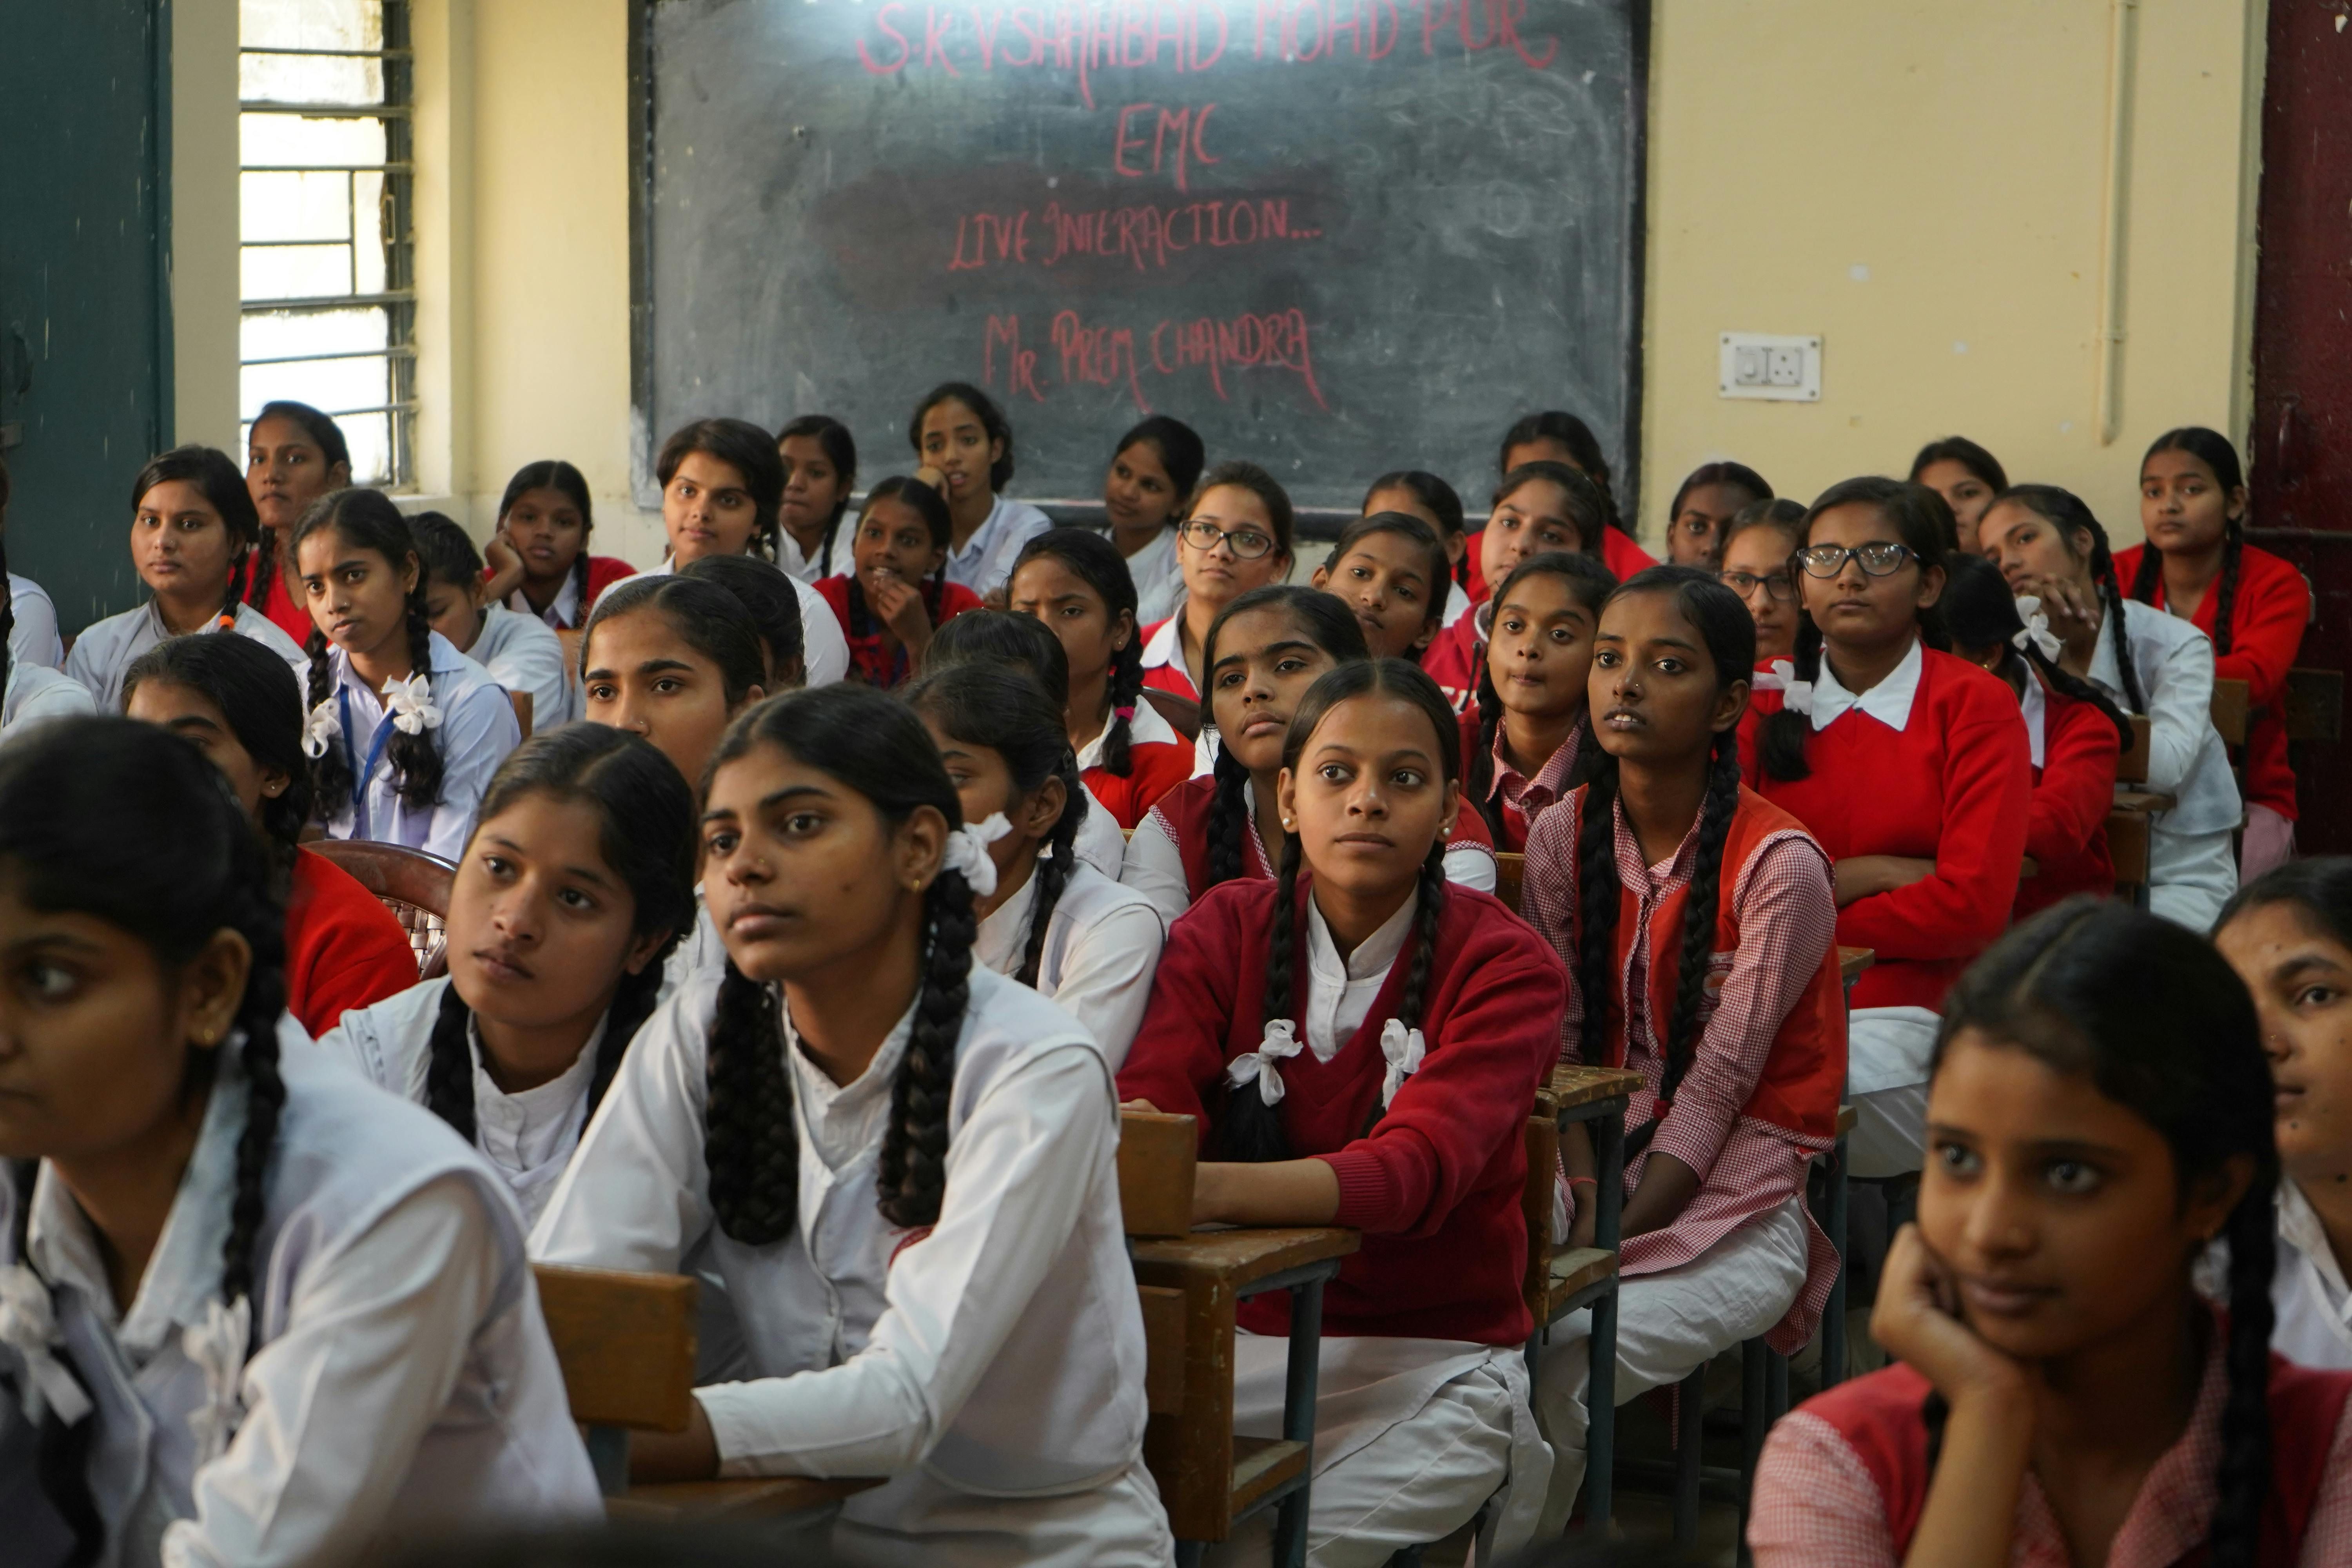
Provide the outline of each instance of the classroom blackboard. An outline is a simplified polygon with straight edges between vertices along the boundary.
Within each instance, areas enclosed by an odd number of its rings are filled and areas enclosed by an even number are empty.
[[[1592,423],[1629,496],[1638,405],[1645,0],[652,0],[635,27],[635,366],[641,488],[662,434],[698,416],[733,414],[773,427],[796,413],[833,413],[856,433],[864,483],[910,466],[905,425],[921,392],[947,378],[982,383],[1003,401],[1017,431],[1016,495],[1092,499],[1118,432],[1148,412],[1172,414],[1202,431],[1213,460],[1244,456],[1270,468],[1302,506],[1354,507],[1376,472],[1417,465],[1447,474],[1481,514],[1501,430],[1522,411],[1565,406]]]

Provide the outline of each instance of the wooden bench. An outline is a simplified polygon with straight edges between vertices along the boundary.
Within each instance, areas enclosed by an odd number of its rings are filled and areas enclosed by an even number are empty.
[[[2342,671],[2307,668],[2289,669],[2283,701],[2286,737],[2292,742],[2334,743],[2341,740],[2345,679]]]
[[[627,1479],[630,1431],[682,1432],[690,1423],[696,1354],[697,1282],[689,1278],[534,1265],[542,1314],[563,1376],[571,1415],[583,1426],[590,1458],[612,1517],[669,1520],[722,1515],[788,1522],[796,1518],[819,1519],[843,1498],[881,1484],[880,1479],[772,1478],[672,1483],[631,1488]]]
[[[2252,717],[2251,689],[2248,682],[2239,679],[2217,678],[2213,683],[2210,709],[2212,725],[2229,747],[2234,751],[2245,745]]]
[[[1190,1215],[1199,1146],[1193,1117],[1122,1110],[1118,1171],[1122,1206],[1145,1320],[1148,1409],[1145,1456],[1179,1543],[1179,1563],[1197,1562],[1205,1544],[1227,1539],[1235,1524],[1267,1507],[1276,1509],[1274,1562],[1293,1568],[1304,1563],[1309,1503],[1323,1288],[1360,1244],[1357,1232],[1339,1227],[1192,1230]],[[1242,1299],[1276,1289],[1290,1291],[1289,1352],[1281,1437],[1255,1439],[1235,1434],[1234,1384],[1237,1307]]]

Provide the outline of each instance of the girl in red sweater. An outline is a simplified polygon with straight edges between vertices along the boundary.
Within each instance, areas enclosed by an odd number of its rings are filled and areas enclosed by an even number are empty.
[[[2016,696],[1994,677],[1949,653],[1936,606],[1944,588],[1949,509],[1929,489],[1890,479],[1866,477],[1835,484],[1813,502],[1798,563],[1804,618],[1787,689],[1759,694],[1759,792],[1804,824],[1833,858],[1840,944],[1873,949],[1877,960],[1851,994],[1849,1096],[1859,1119],[1849,1146],[1855,1173],[1877,1178],[1919,1169],[1927,1069],[1943,994],[1960,971],[2003,931],[2019,890],[2032,783],[2027,735]]]
[[[892,477],[878,482],[867,495],[853,538],[853,571],[819,581],[814,587],[834,613],[850,648],[850,678],[887,689],[908,680],[937,626],[981,605],[978,595],[945,577],[952,525],[949,506],[936,489],[918,478]]]
[[[1601,556],[1601,545],[1613,510],[1604,492],[1577,470],[1563,464],[1538,460],[1509,472],[1496,491],[1490,519],[1478,537],[1482,588],[1475,609],[1444,629],[1422,661],[1459,711],[1474,700],[1492,620],[1491,595],[1521,563],[1538,553],[1556,552]]]
[[[2063,668],[2055,658],[2063,648],[2035,600],[2014,598],[1998,569],[1979,556],[1959,556],[1948,563],[1949,580],[1941,604],[1958,653],[2006,681],[2018,695],[2028,731],[2033,784],[2026,846],[2029,865],[2017,897],[2013,918],[2021,920],[2075,892],[2112,895],[2116,878],[2105,838],[2105,822],[2114,804],[2117,757],[2132,742],[2130,721],[2098,688]]]
[[[1872,1334],[1899,1363],[1810,1401],[1775,1426],[1758,1467],[1748,1540],[1759,1568],[2005,1568],[2011,1564],[2212,1565],[2332,1564],[2352,1561],[2352,1374],[2306,1371],[2270,1354],[2275,1185],[2272,1081],[2247,990],[2208,943],[2158,916],[2083,898],[2046,911],[1999,943],[1955,987],[1937,1053],[1928,1113],[1935,1154],[1923,1175],[1916,1223],[1899,1233],[1877,1291]],[[2201,1300],[2191,1273],[2217,1237],[2228,1243],[2226,1314]]]
[[[1523,1346],[1531,1325],[1519,1289],[1526,1252],[1524,1123],[1556,1053],[1565,976],[1557,956],[1499,901],[1445,882],[1445,830],[1461,809],[1458,731],[1442,695],[1418,668],[1391,659],[1345,665],[1317,680],[1290,722],[1278,792],[1285,835],[1279,878],[1223,883],[1171,930],[1144,1025],[1118,1081],[1123,1101],[1199,1117],[1205,1151],[1194,1198],[1195,1219],[1261,1226],[1347,1225],[1365,1236],[1325,1295],[1309,1560],[1373,1568],[1399,1551],[1444,1539],[1504,1486],[1496,1545],[1507,1552],[1528,1538],[1542,1488],[1545,1449],[1532,1429]],[[1248,1435],[1279,1430],[1287,1299],[1244,1302],[1235,1359],[1236,1430]]]
[[[1143,676],[1135,584],[1115,542],[1091,529],[1055,528],[1025,544],[1009,577],[1008,602],[1013,613],[1033,616],[1052,631],[1068,657],[1068,736],[1086,787],[1125,829],[1133,829],[1159,799],[1192,776],[1194,750],[1142,696]]]
[[[589,552],[593,526],[591,497],[584,477],[572,464],[560,460],[541,460],[526,464],[511,477],[500,500],[495,534],[485,552],[490,567],[487,596],[519,613],[537,616],[554,630],[582,628],[604,588],[635,572],[625,560]]]
[[[2227,438],[2209,428],[2179,427],[2158,437],[2144,458],[2141,472],[2141,518],[2149,542],[2117,553],[2115,565],[2131,598],[2187,619],[2211,639],[2217,679],[2243,680],[2249,687],[2252,715],[2243,756],[2245,820],[2241,850],[2240,878],[2247,881],[2294,856],[2296,811],[2295,779],[2289,765],[2284,716],[2284,688],[2312,611],[2309,585],[2291,563],[2243,542],[2247,493],[2236,452]]]
[[[1846,1063],[1844,1010],[1833,939],[1836,914],[1827,855],[1794,819],[1741,785],[1737,735],[1754,664],[1752,623],[1734,595],[1698,568],[1652,568],[1615,591],[1601,612],[1591,679],[1599,763],[1592,779],[1538,821],[1528,847],[1525,909],[1572,973],[1561,1038],[1568,1059],[1633,1068],[1645,1084],[1629,1106],[1615,1400],[1675,1383],[1716,1354],[1759,1334],[1786,1352],[1805,1343],[1837,1278],[1838,1256],[1804,1207],[1807,1165],[1832,1146]],[[1539,1407],[1556,1456],[1548,1516],[1562,1526],[1583,1477],[1589,1355],[1555,1331],[1538,1366]],[[1591,1198],[1593,1152],[1580,1126],[1563,1150],[1572,1197]],[[1579,1200],[1569,1238],[1591,1246],[1596,1205]]]
[[[270,848],[286,880],[287,1010],[315,1039],[333,1028],[346,1010],[368,1006],[417,984],[417,958],[404,930],[373,894],[321,854],[298,847],[313,803],[310,762],[303,753],[300,690],[290,668],[264,645],[247,637],[191,635],[163,641],[135,660],[125,674],[124,700],[127,717],[163,726],[192,742],[215,764]]]
[[[1571,785],[1580,757],[1589,757],[1591,729],[1588,720],[1586,691],[1601,606],[1618,584],[1595,556],[1549,552],[1524,560],[1499,588],[1491,619],[1493,635],[1479,668],[1475,722],[1465,717],[1469,795],[1500,849],[1518,853],[1527,847],[1530,825]]]

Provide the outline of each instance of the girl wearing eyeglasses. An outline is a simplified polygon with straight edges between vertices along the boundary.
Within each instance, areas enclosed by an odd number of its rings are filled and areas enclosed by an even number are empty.
[[[1849,1145],[1854,1174],[1883,1178],[1921,1169],[1926,1085],[1944,995],[1964,968],[2002,933],[2018,893],[2032,795],[2028,736],[2016,695],[1999,679],[1950,653],[1937,606],[1945,586],[1949,508],[1928,489],[1884,478],[1857,478],[1832,487],[1810,509],[1796,562],[1801,615],[1790,667],[1760,679],[1747,736],[1751,786],[1803,823],[1832,858],[1839,945],[1872,949],[1876,960],[1851,993],[1848,1097],[1859,1118]]]
[[[1204,678],[1202,659],[1207,631],[1222,611],[1245,592],[1286,579],[1293,561],[1293,508],[1281,484],[1256,464],[1235,460],[1218,465],[1203,479],[1189,517],[1178,526],[1177,557],[1184,586],[1174,615],[1144,631],[1144,684],[1199,702]]]
[[[1781,499],[1757,501],[1741,509],[1725,527],[1716,563],[1720,580],[1742,599],[1756,626],[1758,668],[1766,668],[1775,660],[1792,658],[1800,614],[1797,604],[1797,586],[1791,563],[1795,551],[1803,543],[1806,510],[1801,502]]]

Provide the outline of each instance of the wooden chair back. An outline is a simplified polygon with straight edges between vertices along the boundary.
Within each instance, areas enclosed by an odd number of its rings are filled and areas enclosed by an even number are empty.
[[[1188,741],[1197,741],[1203,727],[1202,706],[1196,701],[1158,688],[1145,687],[1142,695],[1175,730]]]
[[[2345,677],[2342,671],[2315,668],[2290,668],[2284,696],[2284,711],[2287,738],[2292,742],[2334,743],[2341,740]]]
[[[696,1314],[698,1282],[693,1279],[541,1265],[533,1266],[542,1311],[562,1374],[572,1418],[584,1425],[663,1432],[682,1432],[689,1425],[697,1346]]]
[[[2151,819],[2147,813],[2134,809],[2118,809],[2109,814],[2105,829],[2118,894],[2127,894],[2148,884],[2149,873],[2150,833]]]
[[[455,867],[439,857],[398,846],[368,841],[323,838],[307,842],[304,848],[321,855],[355,879],[385,905],[406,931],[417,962],[420,980],[436,978],[446,971],[446,925]]]
[[[1559,1239],[1552,1232],[1555,1174],[1559,1162],[1560,1138],[1556,1111],[1543,1109],[1529,1118],[1525,1130],[1527,1168],[1521,1205],[1528,1240],[1528,1252],[1522,1289],[1538,1331],[1545,1327],[1552,1254]]]
[[[1497,851],[1495,857],[1496,867],[1496,896],[1516,913],[1523,913],[1522,903],[1525,866],[1524,853]]]
[[[2212,724],[2229,747],[2238,748],[2246,742],[2251,715],[2251,694],[2249,683],[2244,680],[2217,678],[2214,682],[2210,708]]]
[[[2147,782],[2149,768],[2150,722],[2145,714],[2132,714],[2128,716],[2133,736],[2131,747],[2118,754],[2116,779],[2119,784],[2137,785]]]

